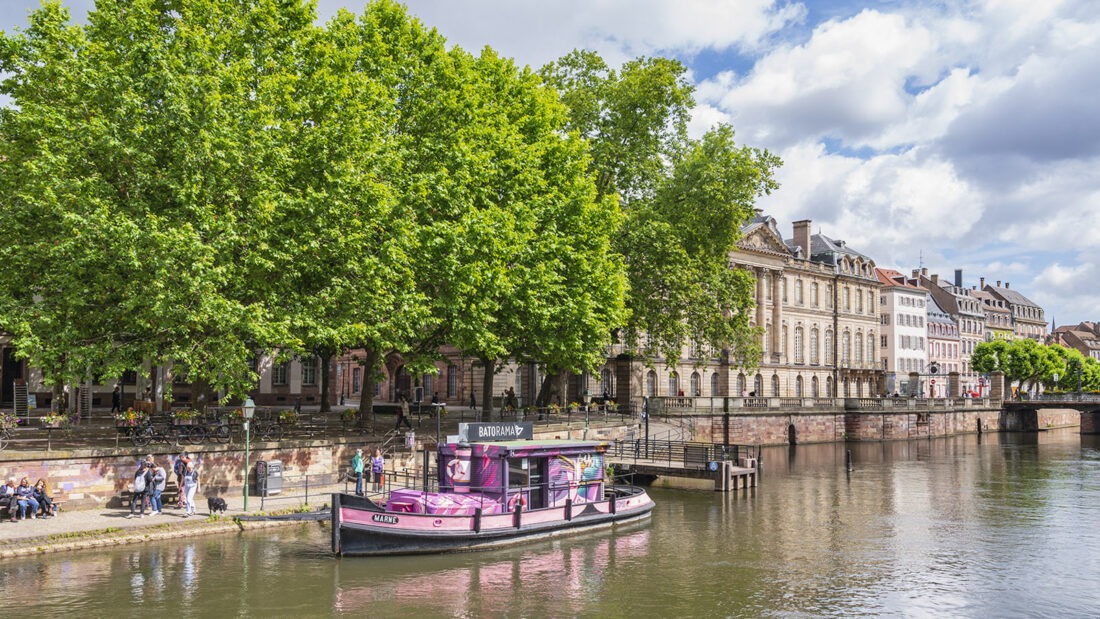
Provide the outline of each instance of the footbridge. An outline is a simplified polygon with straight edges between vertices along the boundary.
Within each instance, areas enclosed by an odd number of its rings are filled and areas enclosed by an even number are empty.
[[[1070,411],[1078,414],[1081,434],[1100,434],[1100,394],[1093,393],[1071,394],[1043,394],[1039,398],[1007,401],[1003,405],[1005,412],[1017,416],[1023,425],[1022,431],[1038,431],[1050,426],[1057,415]]]

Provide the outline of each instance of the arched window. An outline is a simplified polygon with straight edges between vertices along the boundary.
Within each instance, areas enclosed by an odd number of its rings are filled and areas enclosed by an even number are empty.
[[[794,331],[794,362],[798,364],[804,363],[803,336],[803,329],[801,326],[797,326]]]
[[[698,372],[693,372],[691,376],[691,396],[698,397],[702,395],[701,388],[701,378]]]
[[[847,366],[850,364],[851,342],[851,334],[847,331],[845,331],[842,336],[841,349],[841,360],[843,366]]]
[[[843,392],[843,397],[850,397],[850,383],[848,378],[844,378],[842,382]]]
[[[800,375],[796,377],[796,391],[795,396],[799,398],[804,397],[803,388],[803,377]]]
[[[876,345],[874,332],[869,332],[867,339],[867,360],[870,365],[874,366],[876,359],[875,347]]]
[[[811,379],[811,397],[815,398],[819,398],[819,380],[817,376],[813,376]]]
[[[669,396],[679,395],[680,388],[679,385],[679,378],[677,372],[670,372],[668,379]]]
[[[771,378],[771,389],[773,397],[780,397],[780,380],[778,375],[774,374]]]
[[[816,365],[820,363],[819,350],[819,331],[817,327],[813,327],[811,330],[810,339],[810,363]]]
[[[761,397],[764,395],[763,386],[763,379],[760,374],[756,374],[754,381],[754,389],[753,391],[756,397]]]
[[[861,366],[863,361],[863,337],[862,333],[856,333],[855,338],[855,362],[857,366]]]
[[[744,397],[747,393],[747,381],[746,377],[743,373],[739,373],[737,379],[737,391],[736,395],[739,397]]]
[[[711,385],[710,389],[712,398],[713,397],[720,395],[719,392],[719,376],[717,372],[716,372],[711,375]]]
[[[657,395],[656,387],[657,383],[657,377],[655,372],[651,370],[648,372],[646,380],[646,395],[649,397],[656,397]]]
[[[825,365],[832,365],[834,362],[833,335],[831,330],[826,330],[824,339]]]
[[[614,387],[612,383],[612,374],[609,368],[604,368],[601,373],[601,378],[602,386],[605,391],[610,394],[614,394]]]
[[[834,386],[833,382],[832,377],[827,377],[826,382],[826,397],[831,398],[835,397],[834,392]]]

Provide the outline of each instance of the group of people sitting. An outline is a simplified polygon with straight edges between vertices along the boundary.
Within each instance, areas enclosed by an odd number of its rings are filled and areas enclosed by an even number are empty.
[[[28,477],[23,477],[17,486],[14,478],[9,478],[4,486],[0,486],[0,507],[8,507],[11,522],[28,519],[36,519],[40,513],[43,518],[49,518],[56,515],[57,508],[50,495],[47,482],[41,478],[31,487]]]

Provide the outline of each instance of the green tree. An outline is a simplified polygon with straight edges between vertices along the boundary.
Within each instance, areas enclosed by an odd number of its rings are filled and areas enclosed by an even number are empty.
[[[569,127],[589,142],[598,194],[618,196],[625,216],[615,246],[628,270],[627,317],[622,334],[627,345],[649,362],[660,356],[673,365],[687,343],[696,342],[714,351],[723,350],[747,368],[757,364],[760,353],[756,331],[750,328],[753,280],[749,274],[729,269],[728,257],[757,198],[777,188],[772,173],[781,161],[766,151],[735,145],[733,129],[720,125],[697,140],[687,139],[686,123],[694,102],[684,66],[674,60],[642,58],[628,62],[618,71],[611,70],[596,53],[575,51],[539,71],[546,82],[558,90],[570,113]]]
[[[267,227],[281,200],[273,180],[281,150],[274,126],[279,111],[293,98],[285,73],[294,69],[295,43],[312,22],[312,9],[273,0],[251,0],[230,5],[212,0],[173,3],[104,0],[89,14],[87,27],[69,26],[69,15],[57,2],[48,2],[31,16],[27,31],[3,38],[0,68],[10,74],[1,87],[15,105],[0,112],[0,198],[5,203],[0,232],[26,241],[0,254],[1,319],[19,352],[44,369],[47,381],[78,379],[92,371],[115,376],[148,360],[158,366],[173,361],[186,364],[192,377],[243,394],[255,381],[245,362],[258,349],[285,338],[285,328],[268,311],[269,290],[264,285],[274,268]]]

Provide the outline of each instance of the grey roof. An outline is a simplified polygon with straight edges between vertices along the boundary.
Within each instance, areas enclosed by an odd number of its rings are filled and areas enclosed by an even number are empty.
[[[1039,308],[1041,307],[1027,298],[1015,290],[1008,288],[1004,288],[987,285],[985,290],[998,296],[1011,304]]]
[[[949,313],[940,306],[933,296],[929,295],[927,309],[927,320],[930,322],[945,324],[955,324],[955,320],[952,319]]]

